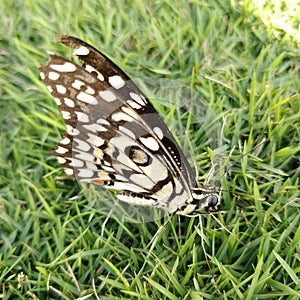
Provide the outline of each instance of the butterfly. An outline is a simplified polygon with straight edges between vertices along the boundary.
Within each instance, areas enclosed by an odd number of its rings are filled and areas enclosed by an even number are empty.
[[[92,46],[76,37],[66,35],[62,35],[59,40],[64,45],[74,49],[74,55],[83,62],[82,66],[55,54],[50,54],[49,60],[46,65],[39,68],[41,78],[54,98],[62,114],[66,128],[63,138],[57,145],[53,153],[57,157],[59,165],[64,168],[66,174],[71,176],[81,183],[87,183],[118,191],[117,198],[132,205],[143,206],[150,206],[164,210],[171,214],[196,215],[205,209],[210,210],[218,208],[220,204],[220,191],[213,187],[197,187],[196,175],[170,131],[147,98],[122,70],[107,57]]]

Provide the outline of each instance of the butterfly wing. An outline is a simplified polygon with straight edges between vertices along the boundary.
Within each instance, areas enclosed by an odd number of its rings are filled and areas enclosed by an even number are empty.
[[[64,58],[52,54],[46,66],[40,68],[41,76],[57,103],[62,113],[67,129],[63,139],[57,146],[54,153],[58,158],[59,164],[64,167],[67,174],[73,176],[80,182],[87,182],[120,191],[117,197],[123,201],[140,205],[150,205],[166,209],[170,212],[176,211],[187,201],[193,201],[190,189],[196,185],[195,175],[168,128],[147,99],[129,77],[105,56],[99,52],[93,47],[75,37],[61,36],[61,42],[67,46],[75,48],[74,54],[85,63],[79,66]]]

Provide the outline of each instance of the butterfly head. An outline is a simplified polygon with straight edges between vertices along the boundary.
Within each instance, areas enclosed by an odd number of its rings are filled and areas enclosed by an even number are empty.
[[[192,201],[186,204],[185,206],[180,208],[176,213],[182,215],[187,215],[185,216],[197,215],[202,214],[204,210],[209,211],[215,211],[219,210],[220,204],[220,200],[221,192],[215,188],[194,188],[192,191]]]

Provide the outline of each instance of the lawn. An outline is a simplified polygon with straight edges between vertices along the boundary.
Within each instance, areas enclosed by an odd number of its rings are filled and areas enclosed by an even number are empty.
[[[0,150],[0,298],[7,299],[261,299],[300,299],[300,79],[299,1],[228,1],[55,1],[18,0],[0,2],[1,33],[0,38],[0,115],[1,119]],[[220,179],[222,194],[220,211],[212,213],[203,212],[199,217],[169,216],[147,222],[128,222],[120,213],[110,216],[102,204],[114,209],[115,193],[86,187],[82,188],[61,169],[51,152],[62,137],[65,127],[58,108],[39,76],[38,68],[47,63],[49,51],[71,59],[71,50],[57,43],[60,34],[74,35],[90,43],[103,52],[133,78],[161,79],[182,84],[201,97],[201,103],[192,100],[193,111],[179,107],[173,98],[173,105],[165,105],[159,96],[152,103],[174,133],[190,160],[199,169],[199,185],[206,181],[213,185]],[[213,115],[196,109],[203,105],[210,108]],[[208,174],[214,165],[212,180]]]

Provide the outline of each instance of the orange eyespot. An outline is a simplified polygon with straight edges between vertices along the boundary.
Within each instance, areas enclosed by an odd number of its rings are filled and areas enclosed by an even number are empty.
[[[91,183],[95,185],[103,186],[105,183],[105,181],[104,180],[94,179],[95,180],[91,180]]]

